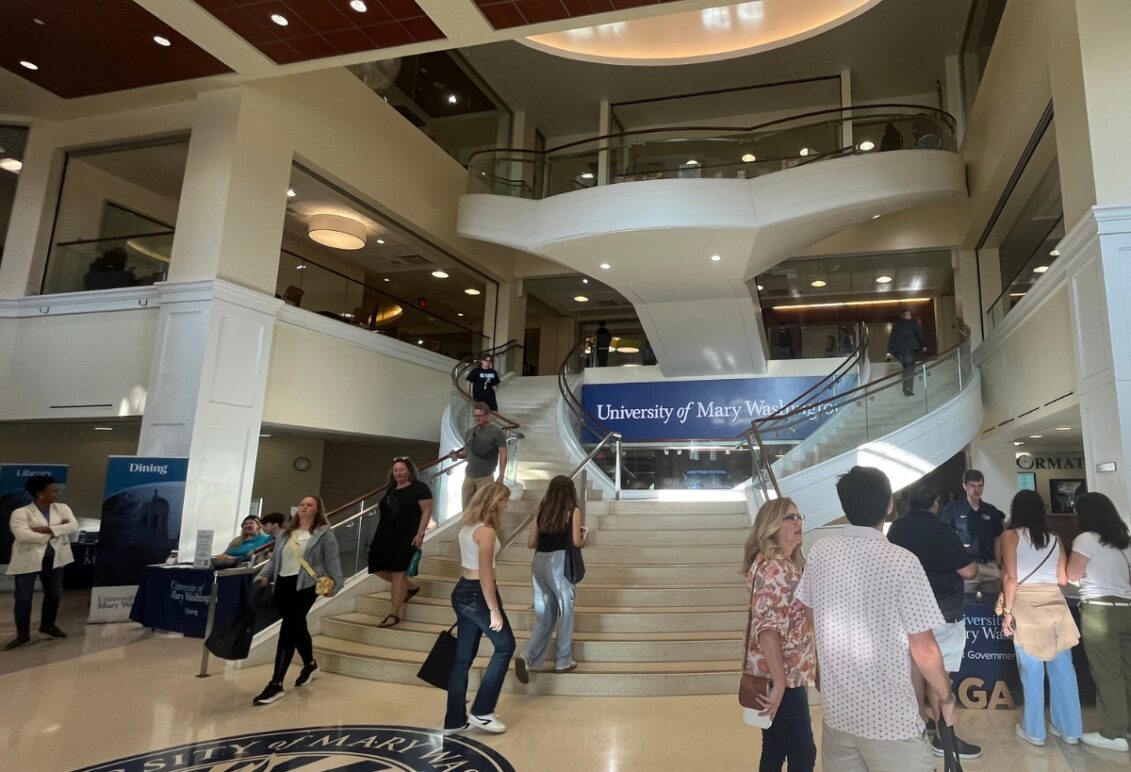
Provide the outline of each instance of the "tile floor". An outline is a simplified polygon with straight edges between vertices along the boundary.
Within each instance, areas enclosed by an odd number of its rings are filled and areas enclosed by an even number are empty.
[[[234,671],[216,667],[212,678],[195,679],[201,650],[199,640],[158,636],[130,624],[83,626],[85,594],[67,594],[63,621],[74,635],[66,641],[42,641],[12,652],[0,652],[0,768],[8,772],[71,770],[169,746],[253,732],[342,724],[389,724],[428,728],[440,726],[445,694],[433,688],[377,683],[324,674],[302,689],[289,688],[284,700],[256,709],[249,703],[268,678],[266,666]],[[672,770],[734,771],[756,769],[760,733],[743,725],[734,696],[649,698],[503,696],[498,713],[511,727],[505,735],[471,734],[472,738],[496,750],[520,772],[624,772]],[[1129,755],[1068,746],[1053,740],[1043,750],[1025,745],[1012,736],[1013,711],[961,712],[961,736],[986,747],[984,758],[964,764],[969,772],[1009,767],[1009,772],[1123,772],[1131,763]],[[11,598],[0,598],[0,639],[11,635]],[[207,765],[193,769],[244,769]]]

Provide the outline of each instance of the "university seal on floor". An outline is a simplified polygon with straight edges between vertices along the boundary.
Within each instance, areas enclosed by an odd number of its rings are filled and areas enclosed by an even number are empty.
[[[495,751],[473,739],[461,736],[443,737],[435,730],[412,727],[375,725],[307,728],[247,734],[200,742],[142,754],[77,770],[81,772],[363,772],[515,772],[514,767]]]

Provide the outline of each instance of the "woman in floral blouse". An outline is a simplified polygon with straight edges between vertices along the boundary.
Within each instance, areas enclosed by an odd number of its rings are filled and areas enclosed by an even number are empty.
[[[812,621],[807,608],[793,598],[805,564],[801,549],[804,520],[791,498],[782,498],[768,502],[759,510],[745,548],[744,570],[751,589],[748,642],[743,672],[771,679],[771,690],[759,700],[765,713],[773,719],[772,727],[764,730],[760,772],[779,772],[788,759],[788,772],[812,772],[816,757],[806,688],[817,685],[817,661]]]

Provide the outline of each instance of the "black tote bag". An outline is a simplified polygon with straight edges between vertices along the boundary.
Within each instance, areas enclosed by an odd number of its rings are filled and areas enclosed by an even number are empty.
[[[423,681],[438,688],[446,690],[456,657],[457,643],[457,638],[452,632],[457,628],[454,623],[450,628],[440,633],[417,675]]]
[[[564,571],[567,580],[576,585],[582,581],[585,575],[585,565],[581,548],[576,547],[573,543],[572,514],[567,527],[567,542]]]

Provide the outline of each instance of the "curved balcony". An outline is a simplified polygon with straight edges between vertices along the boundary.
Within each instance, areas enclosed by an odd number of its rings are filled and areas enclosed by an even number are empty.
[[[750,179],[823,160],[861,154],[913,149],[956,150],[955,121],[947,112],[928,106],[895,103],[817,110],[744,127],[724,126],[684,126],[641,129],[598,136],[543,150],[508,148],[479,151],[469,158],[469,193],[486,193],[538,200],[601,185],[660,179]]]

